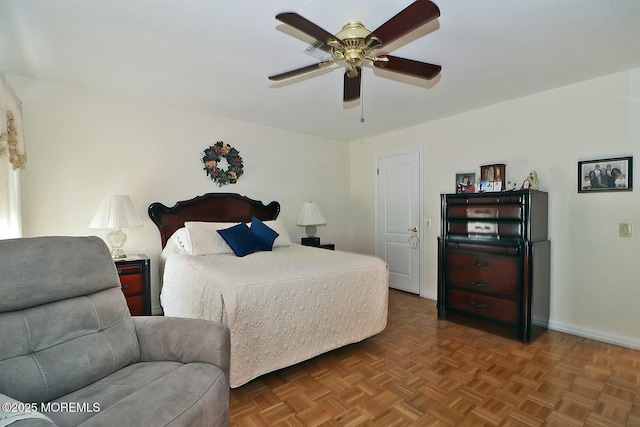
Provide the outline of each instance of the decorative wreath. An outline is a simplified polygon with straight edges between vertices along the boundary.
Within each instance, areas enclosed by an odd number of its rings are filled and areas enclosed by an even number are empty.
[[[219,141],[210,147],[205,149],[202,159],[206,173],[210,178],[220,186],[236,183],[238,179],[243,173],[243,161],[238,151],[222,141]],[[226,171],[219,167],[222,159],[226,159],[227,165]]]

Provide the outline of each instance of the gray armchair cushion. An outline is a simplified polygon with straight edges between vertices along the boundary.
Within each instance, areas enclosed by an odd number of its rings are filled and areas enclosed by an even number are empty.
[[[47,402],[85,386],[139,360],[139,349],[134,327],[121,291],[113,287],[88,296],[74,298],[16,312],[0,314],[0,342],[4,343],[0,348],[0,391],[13,397],[28,402]]]
[[[0,312],[13,311],[83,295],[87,295],[104,289],[120,286],[115,267],[110,257],[108,249],[102,240],[96,237],[66,237],[57,236],[22,239],[0,240],[0,252],[2,259],[0,266],[0,287],[3,293],[0,303]]]
[[[156,317],[133,317],[134,323],[138,338],[141,356],[140,361],[171,360],[180,361],[184,363],[201,362],[213,364],[220,367],[229,378],[230,360],[230,337],[229,330],[225,325],[197,319],[191,319]],[[199,342],[195,347],[193,342]]]
[[[228,421],[228,403],[229,387],[223,371],[213,365],[201,363],[184,364],[179,362],[144,362],[131,365],[89,386],[61,398],[58,402],[85,402],[90,405],[94,402],[100,402],[100,412],[77,412],[73,413],[51,412],[46,414],[59,426],[82,424],[84,426],[183,426],[192,425],[194,419],[201,419],[201,425],[221,425],[220,421]]]

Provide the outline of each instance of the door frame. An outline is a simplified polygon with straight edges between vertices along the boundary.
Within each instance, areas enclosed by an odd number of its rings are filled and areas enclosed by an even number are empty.
[[[378,232],[379,218],[378,207],[379,197],[378,193],[379,183],[379,176],[378,169],[380,160],[384,158],[392,157],[418,152],[419,181],[418,185],[419,199],[419,211],[418,215],[419,231],[418,236],[421,242],[418,246],[419,256],[419,296],[423,298],[425,280],[424,239],[424,150],[422,144],[403,148],[398,150],[383,152],[376,154],[374,161],[374,200],[375,230],[375,256],[380,257],[378,249],[380,236]]]

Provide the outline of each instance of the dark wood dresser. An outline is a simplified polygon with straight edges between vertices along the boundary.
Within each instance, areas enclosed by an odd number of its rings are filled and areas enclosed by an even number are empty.
[[[441,195],[441,235],[439,239],[438,264],[438,318],[451,320],[521,340],[528,343],[547,328],[549,319],[550,245],[547,232],[548,224],[548,196],[545,192],[529,190],[488,193],[448,194]]]

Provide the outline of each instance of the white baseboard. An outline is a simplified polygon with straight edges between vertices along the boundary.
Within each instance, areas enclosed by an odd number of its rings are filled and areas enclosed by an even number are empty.
[[[640,339],[634,339],[627,337],[590,329],[577,327],[559,322],[549,321],[549,329],[595,340],[610,344],[616,345],[637,350],[640,350]]]
[[[420,294],[421,297],[427,299],[435,301],[437,301],[437,294],[425,293]]]

